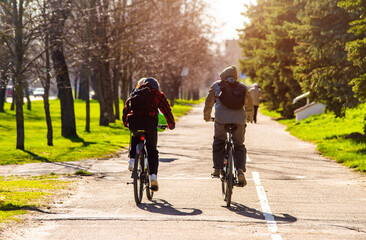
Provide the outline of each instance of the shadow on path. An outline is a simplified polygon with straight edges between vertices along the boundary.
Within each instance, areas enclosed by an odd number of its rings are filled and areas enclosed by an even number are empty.
[[[159,158],[159,162],[166,162],[167,163],[172,162],[179,159],[175,158]]]
[[[232,202],[232,206],[229,208],[228,209],[233,212],[240,215],[251,218],[255,219],[259,219],[263,220],[265,219],[263,214],[264,213],[253,208],[250,208],[244,205],[234,202]],[[282,214],[282,216],[273,215],[276,222],[283,222],[292,223],[297,221],[297,218],[294,217],[288,214]]]
[[[138,205],[139,208],[146,211],[154,213],[164,214],[165,215],[186,216],[190,216],[199,215],[203,213],[200,209],[190,208],[182,208],[180,209],[174,208],[174,206],[165,200],[159,199],[155,199],[150,201],[152,202],[150,203],[143,203]]]

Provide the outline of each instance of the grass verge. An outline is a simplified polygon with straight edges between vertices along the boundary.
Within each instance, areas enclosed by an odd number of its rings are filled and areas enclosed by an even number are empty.
[[[16,216],[33,211],[43,211],[39,209],[46,207],[51,201],[56,192],[61,191],[69,186],[70,181],[60,180],[57,175],[48,175],[44,176],[28,177],[6,176],[0,176],[0,223],[11,221],[16,221],[21,220]]]
[[[336,118],[334,114],[330,113],[326,113],[318,115],[314,115],[297,123],[295,119],[280,119],[279,122],[287,126],[287,130],[293,135],[300,139],[314,143],[317,145],[317,149],[322,155],[333,159],[342,164],[358,171],[366,173],[366,136],[362,134],[364,122],[364,118],[366,111],[366,104],[361,104],[357,107],[352,109],[347,109],[347,113],[345,118]],[[277,113],[264,110],[262,113],[269,116],[277,118],[279,117]]]
[[[16,132],[15,111],[10,111],[10,104],[6,103],[5,107],[6,113],[0,113],[0,149],[0,165],[29,163],[36,162],[47,162],[72,161],[92,158],[109,157],[114,154],[120,149],[128,145],[129,141],[129,130],[124,127],[122,121],[117,121],[109,126],[99,126],[99,103],[91,100],[90,125],[91,132],[85,132],[85,102],[80,100],[75,101],[75,108],[76,122],[78,138],[65,138],[61,136],[61,127],[60,104],[59,100],[50,100],[50,106],[53,129],[53,142],[54,146],[47,146],[47,130],[45,116],[43,106],[43,101],[32,101],[32,111],[24,109],[25,139],[25,151],[16,150]],[[178,118],[188,112],[197,101],[177,100],[172,110],[175,117]]]

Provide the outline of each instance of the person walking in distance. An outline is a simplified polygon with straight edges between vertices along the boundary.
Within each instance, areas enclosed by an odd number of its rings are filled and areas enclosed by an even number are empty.
[[[134,135],[139,130],[145,130],[146,138],[146,144],[148,155],[148,160],[151,179],[151,191],[157,191],[159,190],[157,179],[158,167],[159,163],[158,159],[157,140],[157,130],[159,109],[162,112],[167,121],[169,129],[173,130],[175,127],[175,121],[168,101],[164,93],[160,91],[160,87],[158,81],[155,79],[150,77],[143,80],[131,95],[131,96],[126,102],[123,111],[123,121],[125,126],[129,128]],[[136,154],[136,147],[131,147],[129,154],[130,158],[128,169],[132,172]],[[136,146],[139,139],[135,137],[131,137],[131,146]]]
[[[239,182],[239,186],[244,186],[247,184],[244,173],[246,170],[246,149],[244,145],[246,122],[252,122],[253,118],[253,106],[251,97],[247,88],[244,84],[238,82],[237,77],[237,70],[235,66],[230,66],[222,71],[220,75],[220,80],[217,81],[210,87],[208,95],[205,101],[205,105],[203,113],[205,122],[212,121],[211,113],[214,106],[215,108],[214,126],[213,157],[213,169],[212,177],[219,178],[224,164],[224,159],[226,135],[225,124],[235,124],[236,128],[232,134],[234,145],[234,164],[237,170],[237,174]]]
[[[257,121],[257,113],[259,106],[260,101],[263,99],[263,95],[262,91],[259,87],[257,83],[254,83],[249,91],[252,98],[254,110],[253,119],[255,124]]]

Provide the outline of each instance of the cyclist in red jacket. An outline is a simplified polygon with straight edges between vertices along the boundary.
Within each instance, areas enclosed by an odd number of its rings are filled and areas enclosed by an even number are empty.
[[[147,153],[148,151],[148,160],[150,169],[151,183],[151,189],[154,191],[158,191],[158,186],[157,177],[159,161],[158,162],[157,137],[157,132],[159,109],[167,120],[168,128],[172,130],[175,128],[175,121],[168,101],[164,93],[160,91],[160,87],[158,81],[155,79],[150,77],[145,79],[143,84],[138,89],[146,88],[146,87],[150,89],[150,95],[147,108],[137,110],[133,110],[131,106],[131,98],[133,94],[131,96],[126,102],[123,111],[123,121],[125,126],[129,128],[132,133],[136,133],[139,130],[145,130]],[[131,137],[131,148],[129,154],[130,158],[128,170],[132,171],[133,169],[136,152],[136,146],[139,142],[139,138]]]

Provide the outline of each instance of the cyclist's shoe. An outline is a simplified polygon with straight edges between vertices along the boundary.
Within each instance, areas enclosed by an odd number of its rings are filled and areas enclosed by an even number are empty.
[[[157,178],[156,174],[151,174],[151,190],[155,192],[159,190],[158,181],[157,183]]]
[[[211,174],[212,178],[220,178],[220,176],[221,170],[219,169],[214,169],[214,170]]]
[[[134,159],[130,159],[129,162],[128,169],[129,171],[133,171],[134,165]]]
[[[238,179],[238,185],[239,187],[243,187],[247,185],[247,180],[246,182],[245,176],[243,170],[239,169],[238,169],[237,173]]]

